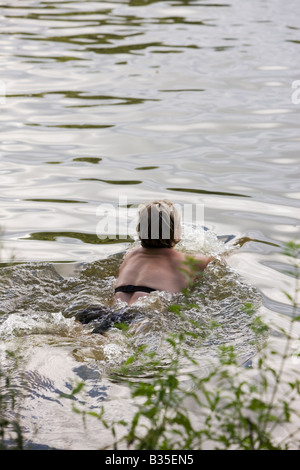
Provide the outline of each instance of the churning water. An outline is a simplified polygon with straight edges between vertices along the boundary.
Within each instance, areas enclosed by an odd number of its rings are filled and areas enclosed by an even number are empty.
[[[20,373],[14,378],[16,388],[21,390],[24,399],[22,405],[22,415],[29,428],[28,433],[32,443],[35,428],[39,440],[58,448],[68,445],[83,448],[101,447],[103,441],[95,436],[96,430],[92,427],[92,441],[86,434],[83,442],[77,442],[83,431],[70,438],[69,432],[62,431],[66,418],[68,429],[79,428],[67,402],[60,398],[60,393],[70,393],[73,385],[82,380],[86,382],[85,408],[94,410],[107,400],[107,411],[110,415],[110,395],[116,384],[108,379],[111,373],[142,346],[155,353],[163,362],[171,360],[165,339],[171,333],[179,333],[184,330],[196,332],[199,340],[188,341],[184,346],[199,364],[197,373],[205,374],[209,371],[219,345],[234,345],[242,365],[256,353],[256,339],[251,328],[251,318],[243,309],[245,302],[251,302],[259,307],[261,303],[259,292],[240,278],[238,274],[224,263],[223,258],[237,247],[225,245],[213,232],[205,231],[201,228],[186,228],[185,235],[177,248],[188,253],[205,252],[215,256],[216,261],[209,266],[201,280],[188,295],[188,308],[184,294],[170,294],[166,292],[154,292],[128,308],[122,302],[113,306],[113,284],[123,256],[122,252],[99,261],[73,264],[33,263],[3,267],[0,286],[2,316],[0,326],[0,338],[3,342],[2,366],[9,370],[10,362],[6,364],[4,349],[15,352],[20,357],[18,367]],[[92,333],[98,322],[82,325],[75,320],[76,314],[86,308],[100,305],[111,306],[111,311],[115,312],[126,307],[121,321],[130,325],[126,335],[114,325],[103,335]],[[45,416],[56,412],[57,408],[63,419],[58,426],[44,423]],[[168,309],[174,304],[181,305],[184,316],[183,320]],[[191,369],[190,365],[188,360],[182,367],[182,374]],[[118,375],[118,386],[122,388],[122,375]],[[192,326],[189,321],[197,322],[198,326]],[[62,438],[62,432],[67,436]],[[216,326],[212,328],[212,321]]]

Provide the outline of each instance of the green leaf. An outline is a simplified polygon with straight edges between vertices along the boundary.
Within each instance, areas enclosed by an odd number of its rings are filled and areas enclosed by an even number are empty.
[[[283,292],[288,299],[293,303],[294,303],[293,297],[288,293],[289,292],[284,291]]]
[[[85,383],[83,382],[79,382],[81,383],[78,383],[76,387],[72,390],[72,394],[75,395],[79,393],[83,388],[85,385]]]
[[[176,314],[180,314],[181,310],[181,306],[177,304],[174,304],[168,308],[169,311],[174,313]]]
[[[136,357],[132,356],[130,357],[126,360],[125,365],[128,365],[134,362],[135,358]]]

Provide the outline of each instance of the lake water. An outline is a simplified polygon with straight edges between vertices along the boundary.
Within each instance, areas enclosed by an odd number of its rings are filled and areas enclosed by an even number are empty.
[[[241,312],[241,305],[247,301],[258,302],[262,313],[269,323],[284,326],[292,310],[283,291],[292,289],[293,279],[285,273],[288,262],[281,252],[285,241],[299,240],[300,208],[300,68],[300,9],[298,1],[254,0],[250,2],[185,0],[80,1],[11,0],[1,3],[0,148],[0,225],[4,231],[2,238],[0,294],[0,331],[2,363],[6,368],[5,348],[22,354],[18,374],[25,373],[25,387],[21,378],[17,384],[24,396],[21,408],[26,440],[36,445],[73,449],[96,449],[112,443],[110,433],[94,420],[85,430],[80,419],[58,393],[69,392],[72,384],[83,379],[87,382],[87,406],[93,410],[104,403],[108,419],[121,418],[130,419],[134,409],[127,385],[110,379],[109,372],[143,343],[160,352],[161,335],[177,329],[176,322],[166,309],[175,300],[166,294],[155,294],[132,310],[134,339],[130,347],[121,331],[113,329],[104,336],[91,334],[91,326],[78,324],[73,318],[77,311],[91,304],[112,303],[112,286],[123,251],[130,247],[134,234],[126,239],[127,221],[140,203],[156,198],[167,198],[183,207],[201,207],[201,217],[190,227],[186,224],[181,249],[188,251],[204,250],[220,258],[220,263],[210,268],[194,299],[202,309],[201,322],[216,318],[222,325],[221,331],[193,353],[202,358],[203,370],[215,344],[230,343],[237,347],[242,362],[255,355],[248,320]],[[101,212],[104,208],[117,213],[121,231],[118,237],[107,238]],[[219,235],[234,235],[226,245],[218,240]],[[4,267],[13,254],[16,265]]]

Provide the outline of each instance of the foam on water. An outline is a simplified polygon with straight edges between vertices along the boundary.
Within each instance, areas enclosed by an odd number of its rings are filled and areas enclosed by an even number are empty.
[[[212,231],[204,228],[206,227],[185,224],[183,228],[183,235],[182,239],[177,246],[178,250],[191,254],[202,253],[216,257],[229,254],[233,249],[232,244],[227,244]]]
[[[0,320],[0,339],[6,339],[31,335],[55,335],[58,341],[62,337],[74,338],[77,360],[83,361],[93,359],[99,360],[106,365],[120,363],[137,347],[143,344],[156,351],[163,351],[163,338],[170,333],[180,331],[184,327],[190,328],[189,320],[194,320],[200,323],[202,331],[207,337],[196,344],[198,348],[201,342],[202,352],[209,354],[213,346],[223,343],[235,344],[243,356],[253,354],[253,346],[249,346],[253,339],[249,326],[250,320],[242,309],[244,302],[259,303],[259,293],[226,265],[225,258],[236,246],[229,243],[225,243],[214,233],[201,227],[185,226],[182,240],[175,249],[192,254],[201,252],[213,256],[215,261],[208,266],[200,283],[190,293],[188,302],[194,306],[186,308],[187,300],[183,294],[172,294],[165,292],[154,292],[126,309],[124,320],[130,324],[129,331],[133,337],[128,345],[122,333],[114,328],[105,333],[105,341],[93,343],[92,325],[82,325],[75,321],[75,316],[78,311],[94,305],[110,306],[112,311],[117,311],[126,306],[121,303],[113,305],[113,285],[124,253],[118,253],[100,261],[77,264],[74,276],[62,277],[52,263],[30,263],[26,265],[17,265],[2,269],[0,284],[1,315]],[[184,308],[186,323],[180,322],[177,315],[168,310],[175,303]],[[210,326],[212,319],[219,323],[219,328],[210,332]],[[137,240],[127,248],[131,249],[139,244]],[[191,343],[189,347],[193,350],[196,346]]]
[[[74,318],[65,318],[61,312],[56,312],[40,313],[34,312],[30,315],[23,313],[13,313],[7,316],[6,320],[0,325],[0,339],[9,339],[10,337],[37,334],[42,334],[46,335],[50,334],[63,335],[68,331],[69,333],[74,325]]]

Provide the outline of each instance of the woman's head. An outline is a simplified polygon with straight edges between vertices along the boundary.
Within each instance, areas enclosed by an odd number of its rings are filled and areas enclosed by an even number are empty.
[[[142,246],[146,248],[170,248],[175,246],[181,239],[181,220],[180,215],[173,203],[167,200],[156,200],[146,204],[141,204],[139,211],[139,219],[137,227],[137,232],[141,241]]]

